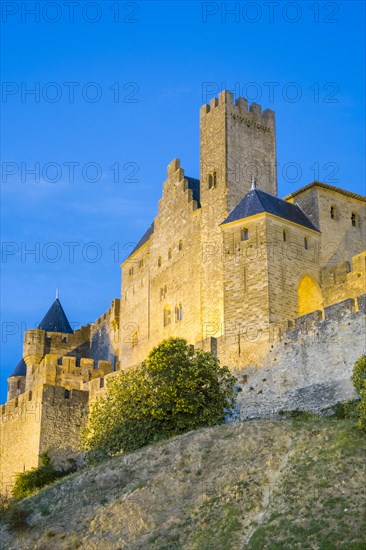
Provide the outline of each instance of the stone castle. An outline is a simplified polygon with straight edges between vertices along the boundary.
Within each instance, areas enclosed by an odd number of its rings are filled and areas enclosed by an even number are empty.
[[[93,323],[73,332],[58,297],[38,327],[25,333],[22,358],[8,380],[8,400],[1,408],[0,474],[1,492],[11,488],[15,474],[38,465],[40,453],[48,450],[56,465],[62,466],[79,454],[80,431],[87,418],[89,404],[105,392],[107,378],[117,372],[139,364],[154,346],[169,336],[184,337],[189,343],[213,353],[238,376],[238,414],[245,418],[279,414],[279,410],[301,408],[319,411],[354,396],[350,377],[354,361],[365,351],[365,248],[366,224],[365,197],[318,181],[306,185],[281,200],[277,194],[275,113],[239,97],[234,104],[231,92],[224,91],[200,110],[200,180],[186,176],[178,158],[169,164],[156,218],[122,265],[122,290],[120,298],[113,300],[111,308]]]

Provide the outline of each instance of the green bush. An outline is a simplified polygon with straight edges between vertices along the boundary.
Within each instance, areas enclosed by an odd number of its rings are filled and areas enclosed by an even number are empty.
[[[366,431],[366,355],[362,355],[354,364],[352,379],[355,388],[361,399],[359,403],[358,414],[358,426],[361,430]]]
[[[72,472],[75,471],[75,467],[73,466],[66,470],[56,470],[52,464],[47,452],[40,455],[41,462],[41,466],[30,469],[17,475],[12,493],[13,498],[16,500],[22,499],[34,493],[39,489]]]
[[[350,401],[337,403],[334,407],[334,414],[335,418],[339,419],[343,419],[356,420],[359,418],[360,400],[352,400]]]
[[[140,367],[123,372],[109,380],[107,395],[98,400],[92,408],[87,428],[83,432],[82,438],[90,459],[110,456],[121,451],[131,451],[153,442],[190,430],[219,423],[224,419],[226,409],[234,405],[234,387],[235,379],[226,367],[220,366],[219,361],[209,353],[200,350],[196,350],[182,338],[169,338],[151,351],[147,359]]]

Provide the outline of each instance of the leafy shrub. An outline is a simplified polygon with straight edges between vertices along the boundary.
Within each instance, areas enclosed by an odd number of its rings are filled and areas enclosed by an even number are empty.
[[[366,431],[366,355],[363,355],[355,362],[353,370],[352,379],[354,386],[361,399],[358,410],[358,427],[362,430]]]
[[[334,410],[334,416],[338,419],[342,419],[357,420],[359,417],[360,400],[352,400],[350,401],[337,403],[333,408]]]
[[[234,387],[235,379],[226,367],[220,366],[219,361],[209,353],[195,349],[182,338],[169,338],[151,351],[147,359],[140,367],[123,372],[109,381],[107,395],[97,400],[92,409],[87,427],[82,436],[85,448],[88,452],[90,459],[110,456],[120,451],[131,451],[153,442],[190,430],[219,423],[224,419],[226,409],[234,405]]]
[[[41,466],[30,469],[17,475],[16,478],[12,494],[15,500],[20,500],[32,494],[39,489],[76,470],[74,466],[66,470],[56,470],[52,464],[47,452],[40,455],[41,462]]]
[[[366,388],[366,355],[362,355],[355,363],[354,365],[352,377],[353,384],[358,394],[360,395],[362,390]]]

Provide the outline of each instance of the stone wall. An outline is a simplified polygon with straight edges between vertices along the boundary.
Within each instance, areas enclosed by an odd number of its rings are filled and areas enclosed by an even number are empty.
[[[88,392],[74,390],[68,391],[61,387],[42,385],[24,393],[0,407],[0,446],[1,450],[0,461],[0,493],[11,490],[15,475],[40,464],[39,454],[48,451],[56,467],[60,468],[69,466],[68,458],[75,459],[80,455],[80,431],[87,417],[88,405]]]
[[[236,372],[238,379],[238,410],[242,418],[276,416],[280,410],[288,410],[303,409],[318,412],[339,402],[355,398],[355,394],[351,380],[351,376],[354,363],[361,355],[366,353],[365,329],[366,295],[357,298],[357,304],[352,298],[325,308],[325,320],[320,311],[296,319],[291,328],[284,332],[277,330],[261,368],[251,367]]]
[[[366,292],[366,252],[362,252],[352,258],[352,264],[348,261],[336,265],[323,268],[321,272],[321,286],[324,298],[324,302],[326,306],[346,299],[351,297],[354,298]]]
[[[88,392],[76,390],[66,390],[62,387],[53,386],[43,385],[42,404],[41,429],[39,447],[41,453],[48,451],[54,465],[58,468],[68,468],[70,465],[70,459],[78,460],[81,454],[80,435],[82,429],[87,419],[88,411]]]
[[[35,391],[26,392],[16,398],[9,401],[0,407],[0,477],[0,493],[5,493],[10,490],[14,480],[14,475],[39,465],[39,445],[41,426],[41,413],[42,391],[39,389]]]

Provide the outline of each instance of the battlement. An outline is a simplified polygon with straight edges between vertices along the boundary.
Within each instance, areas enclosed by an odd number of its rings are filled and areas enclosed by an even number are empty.
[[[219,94],[218,98],[211,99],[210,103],[202,106],[200,112],[202,117],[215,111],[215,109],[224,105],[228,107],[230,114],[233,118],[244,122],[249,125],[258,124],[260,128],[262,126],[274,129],[275,112],[269,109],[262,111],[262,107],[257,103],[253,102],[250,106],[248,100],[242,97],[238,97],[234,103],[234,98],[231,92],[224,90]]]
[[[117,298],[112,301],[111,306],[108,310],[94,321],[93,325],[97,326],[100,325],[105,322],[116,323],[117,327],[119,326],[120,306],[120,299],[117,299]]]
[[[319,310],[310,313],[296,318],[287,322],[287,327],[283,330],[277,329],[277,339],[282,340],[298,341],[304,334],[314,333],[312,334],[320,333],[333,323],[334,329],[334,334],[336,334],[336,327],[346,319],[351,316],[359,314],[364,315],[366,312],[366,294],[354,298],[350,298],[324,308],[324,313]]]

